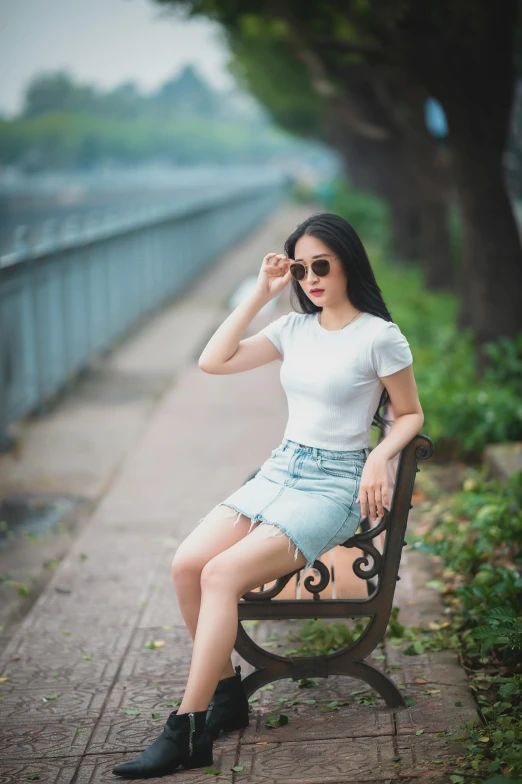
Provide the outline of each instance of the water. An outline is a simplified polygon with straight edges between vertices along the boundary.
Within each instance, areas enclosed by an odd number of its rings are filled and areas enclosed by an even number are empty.
[[[115,212],[121,213],[142,205],[175,206],[198,194],[211,195],[230,187],[234,182],[247,183],[253,173],[259,174],[261,167],[221,167],[217,166],[165,167],[142,166],[131,169],[110,169],[88,172],[53,172],[30,175],[13,170],[0,172],[0,257],[11,251],[16,227],[22,225],[28,226],[31,246],[40,241],[44,221],[51,219],[56,220],[59,228],[72,215],[79,216],[81,221],[94,213],[98,219],[105,219]]]

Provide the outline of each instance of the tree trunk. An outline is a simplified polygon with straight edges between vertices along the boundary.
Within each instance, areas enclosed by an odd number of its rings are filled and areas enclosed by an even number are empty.
[[[448,145],[451,152],[463,231],[462,264],[460,274],[463,285],[463,303],[459,319],[459,326],[472,326],[480,349],[484,342],[517,335],[522,329],[522,250],[511,203],[506,191],[502,159],[506,143],[515,83],[514,58],[514,35],[517,7],[517,0],[503,0],[502,9],[486,0],[475,0],[471,25],[468,6],[440,0],[440,17],[430,16],[431,4],[411,4],[397,23],[397,43],[411,72],[444,106],[449,128]],[[479,349],[479,372],[483,369],[487,361]]]
[[[405,261],[416,260],[423,265],[425,285],[432,290],[453,290],[455,285],[449,231],[447,196],[444,174],[441,170],[433,149],[429,157],[425,144],[423,160],[417,160],[417,149],[405,135],[391,128],[389,137],[383,141],[363,137],[335,120],[336,133],[331,140],[345,160],[351,179],[356,187],[370,191],[384,200],[388,206],[393,236],[393,245],[396,255]],[[423,172],[423,177],[417,176],[420,168]]]
[[[459,139],[455,135],[452,144],[454,156],[455,177],[458,191],[463,228],[463,245],[462,270],[467,283],[468,301],[465,306],[472,315],[472,323],[479,343],[496,339],[501,336],[513,337],[522,330],[522,251],[517,227],[505,185],[502,160],[498,152],[490,147],[482,148],[470,144],[468,139]]]

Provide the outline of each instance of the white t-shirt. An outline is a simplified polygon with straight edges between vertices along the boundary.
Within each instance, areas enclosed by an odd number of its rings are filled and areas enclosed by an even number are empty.
[[[409,344],[397,325],[365,311],[355,321],[338,330],[327,330],[319,324],[318,313],[308,314],[290,312],[274,320],[258,332],[269,338],[281,354],[280,380],[287,397],[289,417],[283,437],[308,446],[336,450],[352,450],[369,447],[369,430],[384,388],[380,377],[389,375],[411,364],[413,360]]]

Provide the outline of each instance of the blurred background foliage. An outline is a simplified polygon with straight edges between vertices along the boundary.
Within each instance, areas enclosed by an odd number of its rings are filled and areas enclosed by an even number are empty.
[[[22,110],[17,117],[0,118],[0,161],[32,171],[89,169],[109,163],[131,166],[145,162],[158,160],[175,165],[198,165],[204,163],[261,163],[274,157],[298,155],[312,146],[274,124],[266,111],[258,104],[233,91],[223,93],[212,88],[192,65],[187,65],[179,74],[148,94],[143,94],[133,82],[127,82],[109,91],[81,83],[64,71],[36,76],[27,86]]]

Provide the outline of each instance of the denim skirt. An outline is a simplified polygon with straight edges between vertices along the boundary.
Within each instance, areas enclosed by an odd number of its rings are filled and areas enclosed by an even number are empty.
[[[356,503],[362,471],[369,453],[369,448],[341,451],[307,446],[285,438],[262,465],[257,474],[220,503],[231,508],[231,518],[237,515],[234,525],[239,521],[241,513],[252,520],[248,533],[257,522],[266,524],[267,536],[287,534],[289,547],[295,545],[294,560],[300,550],[307,561],[303,573],[313,566],[314,560],[332,548],[343,543],[357,531],[361,519],[360,504]]]

